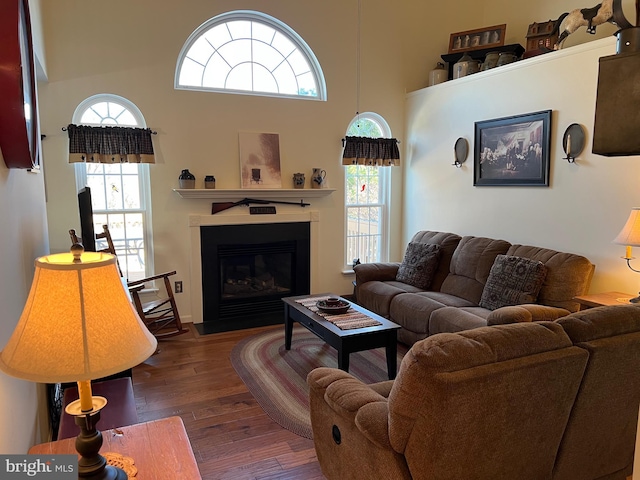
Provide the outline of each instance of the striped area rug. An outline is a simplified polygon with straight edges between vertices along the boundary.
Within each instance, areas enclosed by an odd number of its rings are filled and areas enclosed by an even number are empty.
[[[301,436],[311,439],[312,435],[308,402],[308,387],[306,381],[307,374],[315,368],[325,366],[337,368],[337,352],[303,327],[294,325],[291,350],[287,351],[284,346],[284,328],[276,329],[254,335],[243,340],[234,347],[231,353],[231,361],[236,371],[254,397],[270,418],[283,427]],[[388,380],[385,352],[383,348],[363,352],[351,353],[350,358],[350,373],[365,383],[372,383]],[[398,366],[407,349],[404,345],[398,344]]]

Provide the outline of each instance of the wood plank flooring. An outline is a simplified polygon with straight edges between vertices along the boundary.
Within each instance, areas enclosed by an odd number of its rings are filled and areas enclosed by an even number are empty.
[[[302,479],[307,480],[323,479],[315,453],[313,441],[290,432],[271,420],[263,411],[236,373],[230,362],[231,348],[242,339],[261,331],[284,328],[280,326],[268,327],[213,334],[202,336],[189,323],[190,333],[159,341],[159,352],[133,370],[134,391],[140,422],[176,415],[183,419],[203,480],[221,479],[246,480]]]

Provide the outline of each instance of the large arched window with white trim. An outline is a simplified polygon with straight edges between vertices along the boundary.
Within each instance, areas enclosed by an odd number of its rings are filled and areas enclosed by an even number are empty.
[[[240,10],[224,13],[209,20],[196,29],[188,38],[178,57],[174,85],[176,89],[189,89],[236,93],[326,100],[326,87],[321,67],[310,47],[293,29],[275,18],[260,12]]]
[[[91,190],[94,230],[102,233],[102,225],[107,224],[115,245],[119,263],[125,277],[131,281],[147,277],[153,270],[152,240],[151,236],[150,209],[149,165],[144,163],[75,163],[76,173],[76,185],[79,190],[88,185]],[[109,94],[99,94],[88,98],[79,104],[73,115],[72,123],[80,125],[116,125],[144,128],[146,123],[140,110],[130,101],[120,96]],[[97,248],[106,247],[98,243]]]
[[[389,168],[383,167],[353,164],[345,166],[346,260],[346,265],[353,265],[355,258],[364,263],[387,261],[388,257],[388,219],[390,180]],[[357,137],[386,138],[391,138],[391,129],[383,117],[373,112],[359,113],[350,123],[345,135]]]

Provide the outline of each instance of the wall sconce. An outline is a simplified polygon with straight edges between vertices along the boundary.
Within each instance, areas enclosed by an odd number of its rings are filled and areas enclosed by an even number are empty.
[[[468,141],[464,138],[461,137],[456,140],[454,147],[454,156],[455,160],[452,165],[457,166],[455,167],[460,168],[467,158],[468,154]]]
[[[613,241],[613,243],[624,245],[626,245],[625,257],[621,257],[626,260],[628,266],[632,271],[640,273],[640,270],[634,269],[630,264],[631,259],[632,260],[636,258],[632,256],[632,246],[640,246],[640,207],[634,207],[631,212],[623,228]],[[640,295],[629,300],[630,303],[640,303]]]
[[[563,140],[563,149],[566,155],[565,159],[570,163],[574,163],[577,157],[583,150],[585,142],[585,131],[583,127],[577,123],[573,123],[567,127],[564,133]]]

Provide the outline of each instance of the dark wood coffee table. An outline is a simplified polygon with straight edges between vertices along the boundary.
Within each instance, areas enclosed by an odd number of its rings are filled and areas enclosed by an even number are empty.
[[[317,294],[282,298],[285,305],[284,313],[285,335],[285,348],[290,351],[292,338],[293,323],[297,322],[338,351],[338,368],[345,371],[349,370],[349,357],[350,353],[382,347],[386,348],[386,357],[389,379],[394,379],[397,372],[397,331],[400,326],[358,305],[351,303],[352,308],[380,322],[382,325],[347,330],[343,330],[300,304],[296,300],[315,297],[338,296],[334,294]]]

